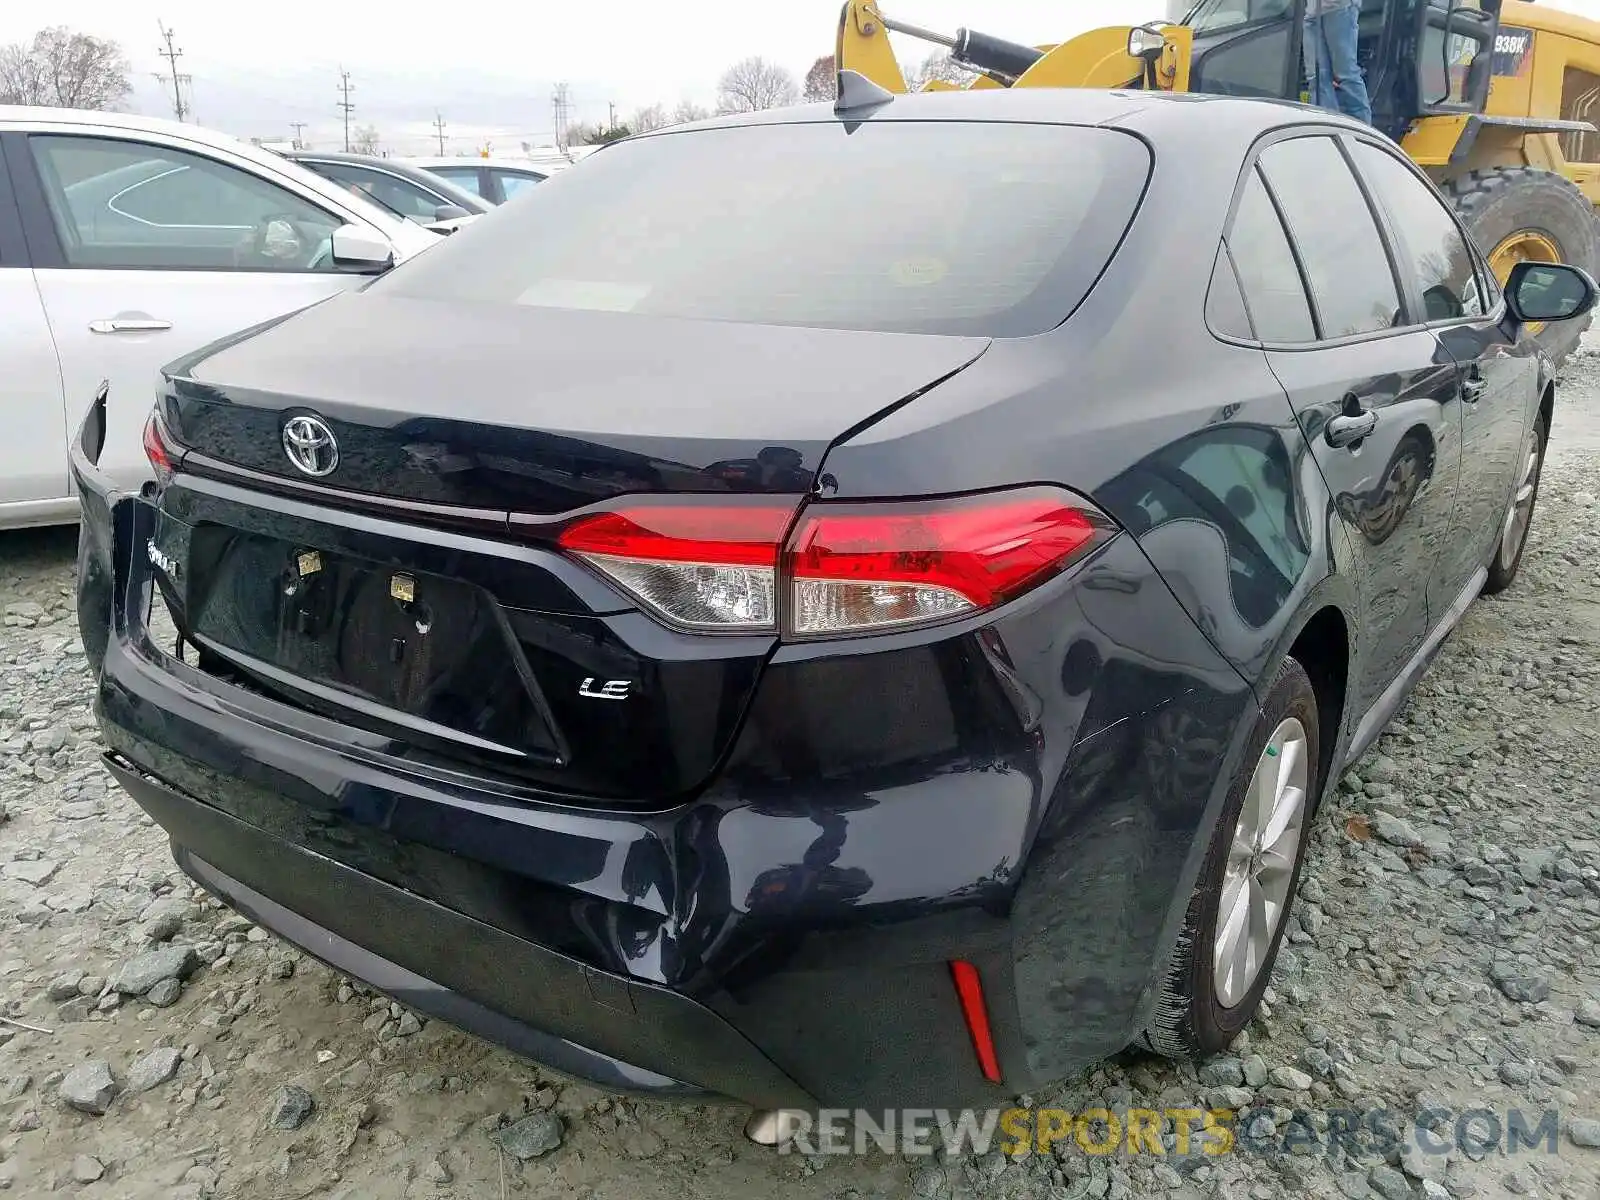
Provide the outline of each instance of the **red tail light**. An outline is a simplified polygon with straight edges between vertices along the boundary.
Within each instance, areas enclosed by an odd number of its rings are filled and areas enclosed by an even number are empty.
[[[825,637],[918,626],[980,611],[1008,601],[1072,565],[1111,534],[1111,524],[1095,508],[1058,488],[1034,487],[939,500],[873,503],[811,503],[793,520],[798,498],[740,500],[655,498],[627,501],[580,518],[561,530],[558,544],[596,568],[669,622],[700,630],[783,631],[795,637]]]
[[[700,499],[682,503],[670,498],[632,500],[578,519],[559,532],[558,545],[586,561],[669,622],[696,629],[747,632],[777,629],[776,563],[779,545],[799,503],[798,496],[750,502]]]
[[[143,447],[158,482],[162,487],[169,483],[176,469],[173,452],[169,445],[156,413],[152,412],[148,418],[143,433]]]
[[[805,509],[785,557],[785,575],[791,588],[788,628],[797,635],[814,636],[924,623],[996,606],[1059,572],[1092,546],[1107,525],[1077,500],[1053,488],[1034,489],[901,504],[816,504]]]

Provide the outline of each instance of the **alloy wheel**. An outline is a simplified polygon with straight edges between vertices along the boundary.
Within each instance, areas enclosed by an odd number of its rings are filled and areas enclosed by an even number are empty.
[[[1265,745],[1248,786],[1228,854],[1213,938],[1213,978],[1218,1003],[1232,1009],[1250,992],[1266,960],[1287,906],[1307,810],[1310,770],[1306,729],[1296,717],[1282,720]]]
[[[1500,561],[1502,565],[1508,567],[1515,562],[1529,530],[1539,465],[1539,445],[1536,438],[1534,446],[1529,453],[1511,505],[1506,517],[1500,548]]]

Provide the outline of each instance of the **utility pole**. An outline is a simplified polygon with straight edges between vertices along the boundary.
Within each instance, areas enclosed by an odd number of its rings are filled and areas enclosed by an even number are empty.
[[[341,81],[339,87],[341,95],[341,101],[336,105],[343,111],[344,129],[344,150],[347,154],[351,150],[350,135],[350,119],[354,106],[350,99],[350,95],[354,89],[350,82],[350,73],[341,67],[340,72]]]
[[[558,147],[564,152],[567,148],[568,132],[568,121],[571,105],[567,84],[563,82],[556,85],[552,98],[555,136]]]
[[[303,131],[306,126],[306,122],[290,122],[291,126],[294,130],[295,135],[293,141],[293,145],[296,150],[304,150],[307,148],[304,143],[303,138]]]
[[[616,130],[615,106],[614,102],[608,102],[608,124],[607,128],[608,132]]]
[[[177,121],[183,121],[189,109],[183,99],[181,87],[191,77],[178,71],[178,59],[183,56],[183,52],[174,46],[174,32],[169,28],[164,26],[158,18],[158,27],[166,49],[158,50],[158,55],[168,61],[170,70],[170,80],[173,92],[173,110]]]
[[[446,125],[441,114],[436,109],[436,117],[434,125],[438,142],[439,153],[442,157],[446,153],[445,144],[445,133]]]

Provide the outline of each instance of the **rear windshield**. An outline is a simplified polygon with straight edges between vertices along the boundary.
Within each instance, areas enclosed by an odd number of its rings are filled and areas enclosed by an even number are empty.
[[[1071,314],[1112,255],[1141,198],[1152,162],[1144,143],[1122,132],[1094,127],[984,123],[871,121],[855,126],[831,122],[703,130],[623,142],[546,181],[378,281],[374,290],[413,297],[636,313],[668,317],[868,330],[1020,337],[1050,329]]]

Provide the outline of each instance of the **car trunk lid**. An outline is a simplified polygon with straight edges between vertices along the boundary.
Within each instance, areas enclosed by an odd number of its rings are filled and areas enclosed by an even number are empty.
[[[767,633],[710,637],[665,628],[584,565],[562,554],[542,531],[566,514],[625,493],[762,493],[801,497],[813,488],[828,444],[974,361],[987,340],[651,320],[611,314],[530,311],[360,299],[330,303],[170,367],[160,416],[182,459],[146,554],[177,626],[205,668],[228,681],[388,739],[389,752],[434,768],[475,770],[547,794],[649,806],[670,802],[703,784],[731,742],[774,641]],[[316,478],[290,462],[282,427],[295,414],[315,415],[338,441],[338,466]]]
[[[352,293],[170,366],[169,423],[177,440],[209,459],[291,481],[309,482],[284,451],[283,425],[295,413],[315,413],[338,442],[339,464],[318,482],[328,488],[407,501],[534,514],[560,513],[619,494],[647,492],[805,492],[829,443],[976,359],[989,339],[737,324],[495,304],[451,303]]]

